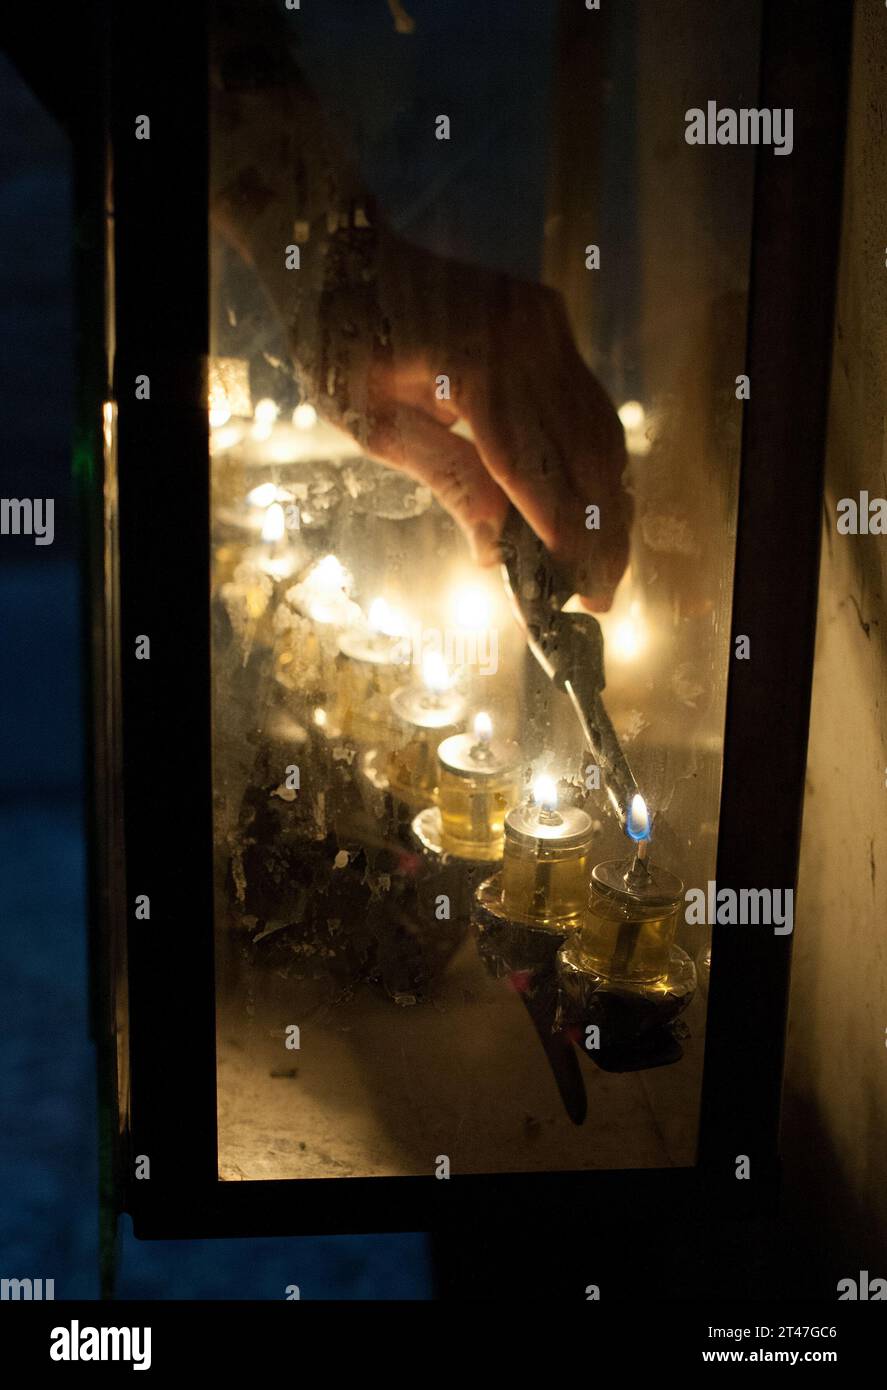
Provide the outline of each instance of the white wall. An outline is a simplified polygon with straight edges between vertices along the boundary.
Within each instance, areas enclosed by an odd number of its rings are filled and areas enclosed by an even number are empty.
[[[866,491],[887,498],[887,28],[887,9],[877,0],[856,0],[842,244],[832,376],[824,528],[808,775],[795,936],[783,1134],[787,1202],[821,1253],[822,1293],[830,1296],[838,1279],[864,1269],[887,1278],[887,615],[884,603],[887,537],[836,534],[836,500]]]

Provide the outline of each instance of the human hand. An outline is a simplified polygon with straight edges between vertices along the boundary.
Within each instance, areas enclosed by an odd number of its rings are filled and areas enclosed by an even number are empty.
[[[554,290],[426,253],[397,242],[381,257],[376,293],[384,327],[380,333],[364,298],[349,291],[326,296],[322,309],[322,384],[330,388],[320,404],[374,456],[426,484],[462,527],[480,564],[493,564],[498,558],[497,542],[510,500],[567,572],[592,611],[606,611],[627,563],[631,502],[621,483],[626,457],[622,427],[612,403],[577,351],[561,297]],[[599,530],[588,527],[590,505],[599,508]]]

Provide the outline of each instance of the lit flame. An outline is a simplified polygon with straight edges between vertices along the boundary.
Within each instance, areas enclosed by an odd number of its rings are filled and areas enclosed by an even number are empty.
[[[647,636],[646,627],[641,614],[640,603],[633,599],[627,617],[616,623],[608,636],[608,653],[623,661],[631,661],[638,657],[647,644]]]
[[[254,418],[257,423],[262,424],[273,424],[277,417],[279,412],[279,407],[273,399],[269,398],[262,398],[256,404],[254,410]]]
[[[256,487],[248,493],[247,500],[251,506],[266,508],[277,500],[277,489],[275,484],[269,482]]]
[[[261,534],[263,541],[274,543],[282,540],[285,534],[286,526],[284,509],[277,501],[267,507],[262,523]]]
[[[625,430],[630,431],[637,431],[643,428],[646,417],[643,405],[639,401],[629,400],[619,407],[618,416]]]
[[[257,402],[254,411],[254,422],[251,428],[251,436],[257,440],[262,441],[269,439],[272,433],[274,423],[279,412],[277,404],[270,398],[264,398]]]
[[[316,707],[313,712],[313,719],[316,726],[322,729],[326,727],[328,722],[328,718],[326,710],[321,707]]]
[[[406,626],[404,619],[383,597],[378,597],[371,602],[368,614],[368,619],[371,630],[376,633],[392,638],[399,638],[405,634]]]
[[[226,398],[222,398],[211,401],[209,409],[209,423],[212,428],[220,428],[227,424],[231,417],[231,411],[230,406]]]
[[[424,655],[422,666],[422,674],[423,682],[428,689],[436,694],[442,694],[451,687],[451,678],[445,661],[440,652],[430,651]]]
[[[558,800],[557,787],[554,779],[547,775],[540,775],[533,783],[533,798],[536,804],[543,809],[552,811],[556,809]]]
[[[492,620],[492,605],[489,593],[483,586],[476,584],[468,584],[454,590],[451,596],[450,607],[456,626],[463,629],[478,631],[488,628]]]
[[[292,422],[295,427],[302,430],[310,430],[317,424],[317,412],[311,403],[303,402],[293,409]]]
[[[619,408],[618,415],[625,432],[627,450],[630,454],[643,456],[649,454],[652,444],[651,432],[647,415],[643,404],[635,399],[624,402]]]
[[[336,556],[330,553],[317,562],[310,572],[309,581],[311,585],[319,590],[324,590],[331,595],[341,589],[348,587],[348,577],[347,572]]]
[[[492,736],[492,721],[489,715],[485,712],[478,712],[475,716],[473,725],[475,738],[482,743],[488,743]]]
[[[642,795],[636,793],[632,800],[626,822],[626,832],[634,841],[640,841],[648,839],[650,834],[650,821],[646,803]]]
[[[352,581],[348,572],[334,554],[327,554],[314,565],[293,592],[295,602],[315,621],[321,623],[350,623],[360,616],[360,610],[348,597]]]

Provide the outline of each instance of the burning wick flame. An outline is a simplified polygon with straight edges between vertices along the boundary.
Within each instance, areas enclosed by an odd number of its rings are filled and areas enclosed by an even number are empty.
[[[437,652],[427,652],[423,660],[422,669],[423,683],[432,694],[439,696],[446,692],[450,687],[452,682],[443,656]]]
[[[540,808],[540,812],[550,814],[556,811],[558,801],[557,788],[554,779],[547,775],[540,775],[533,784],[533,800]]]
[[[284,510],[278,501],[267,507],[262,523],[261,534],[263,541],[271,543],[278,543],[284,538],[286,527]]]
[[[319,623],[346,623],[359,613],[357,606],[350,601],[351,576],[334,554],[328,554],[315,564],[293,593],[298,594],[298,600],[312,620]]]
[[[485,745],[490,742],[492,735],[492,722],[490,716],[484,712],[478,712],[475,717],[473,725],[474,735],[480,744]]]
[[[311,403],[303,402],[294,408],[292,416],[292,422],[295,427],[304,430],[310,430],[317,424],[317,412]]]
[[[474,743],[471,747],[469,755],[476,763],[488,765],[492,763],[494,755],[490,746],[492,735],[492,720],[487,712],[478,712],[475,716],[473,723]]]
[[[251,430],[252,436],[257,440],[263,441],[270,438],[274,423],[279,413],[279,406],[270,398],[264,398],[257,402],[254,411],[254,423]]]
[[[209,423],[212,428],[220,428],[229,422],[232,413],[226,397],[224,395],[220,397],[211,393],[209,409]]]
[[[382,597],[378,597],[371,602],[368,614],[368,620],[371,631],[375,634],[391,638],[399,638],[405,635],[405,623],[401,615]]]
[[[640,794],[636,793],[632,800],[626,819],[626,832],[636,844],[636,858],[634,868],[638,873],[646,872],[646,864],[642,871],[641,866],[647,855],[651,827],[649,815],[645,800]]]
[[[282,503],[292,501],[294,497],[291,493],[271,482],[258,485],[247,494],[247,501],[252,507],[266,508],[275,502]]]
[[[636,842],[644,841],[650,838],[650,820],[645,800],[638,792],[632,799],[626,822],[626,833]]]

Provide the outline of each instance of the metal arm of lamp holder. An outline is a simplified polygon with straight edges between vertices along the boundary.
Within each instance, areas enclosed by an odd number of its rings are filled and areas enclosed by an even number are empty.
[[[638,788],[601,698],[605,685],[603,633],[597,619],[589,613],[563,613],[562,608],[575,590],[531,528],[512,506],[508,513],[500,542],[503,581],[517,619],[525,632],[528,646],[547,677],[569,697],[587,745],[600,767],[612,807],[623,826],[632,800]]]

